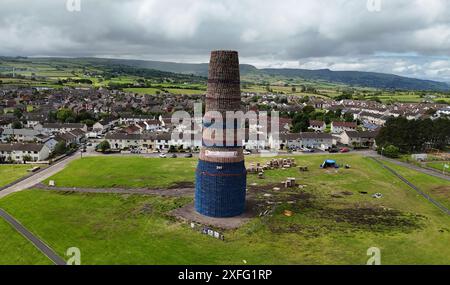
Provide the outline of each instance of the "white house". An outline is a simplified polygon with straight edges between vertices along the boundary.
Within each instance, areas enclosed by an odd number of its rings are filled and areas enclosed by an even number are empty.
[[[99,134],[105,133],[113,128],[114,126],[117,122],[117,120],[110,118],[106,118],[108,119],[104,119],[98,122],[93,125],[93,132],[95,132]]]
[[[375,144],[375,139],[378,133],[377,131],[360,131],[362,132],[354,131],[346,131],[340,134],[340,140],[339,138],[340,143],[348,146],[359,147],[373,147]]]
[[[447,107],[440,109],[436,112],[436,115],[440,117],[450,116],[450,106],[447,106]]]
[[[317,133],[305,132],[300,134],[301,140],[301,147],[306,148],[314,148],[322,150],[326,150],[332,147],[333,143],[333,138],[331,134],[325,133]]]
[[[333,134],[337,134],[341,133],[345,131],[355,131],[357,128],[357,124],[354,122],[334,122],[334,120],[331,124],[331,131]]]
[[[326,123],[323,121],[311,120],[309,123],[309,129],[311,129],[315,131],[316,132],[324,132],[326,128]]]
[[[26,143],[16,143],[14,144],[0,144],[0,158],[5,161],[11,161],[20,163],[25,161],[27,157],[28,158],[35,162],[39,161],[43,161],[48,158],[50,153],[50,149],[44,144]]]
[[[46,133],[48,134],[63,133],[75,130],[76,129],[80,129],[85,132],[87,132],[87,125],[83,124],[75,123],[46,123],[44,124],[40,124],[36,125],[35,129],[37,130],[41,130]]]
[[[42,133],[38,131],[31,129],[4,129],[2,133],[1,134],[1,141],[4,142],[14,141],[19,142],[33,142],[38,140],[38,136]]]

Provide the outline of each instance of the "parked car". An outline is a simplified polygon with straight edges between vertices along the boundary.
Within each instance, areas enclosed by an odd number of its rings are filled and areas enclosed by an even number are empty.
[[[339,151],[339,149],[337,148],[331,148],[327,151],[330,153],[338,153]]]
[[[193,157],[192,153],[189,153],[185,155],[185,158],[192,158]]]
[[[171,157],[172,158],[177,158],[177,155],[176,154],[172,154]]]
[[[249,155],[252,153],[250,151],[244,150],[243,153],[245,155]]]
[[[304,148],[302,151],[306,153],[311,153],[315,152],[315,150],[311,148],[312,149],[308,148]]]
[[[348,148],[341,148],[340,151],[342,153],[346,153],[350,151]]]
[[[158,156],[161,158],[166,158],[167,156],[167,155],[163,153]]]

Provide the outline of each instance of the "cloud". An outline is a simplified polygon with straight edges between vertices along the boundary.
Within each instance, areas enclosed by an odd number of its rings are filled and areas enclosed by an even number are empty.
[[[2,0],[0,12],[0,55],[53,56],[102,56],[128,58],[178,61],[207,61],[210,49],[239,49],[242,62],[254,63],[260,66],[319,68],[389,72],[403,75],[450,81],[448,61],[450,57],[450,3],[445,0],[381,0],[380,12],[369,12],[366,0],[317,0],[313,1],[301,0],[140,0],[81,0],[81,12],[69,12],[66,8],[66,0]]]

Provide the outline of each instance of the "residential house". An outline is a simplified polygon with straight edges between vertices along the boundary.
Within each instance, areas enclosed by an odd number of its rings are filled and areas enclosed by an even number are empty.
[[[27,143],[15,143],[13,144],[0,144],[0,158],[4,161],[10,161],[20,163],[26,161],[27,158],[34,162],[46,160],[49,156],[50,152],[49,148],[45,144]]]
[[[326,123],[323,121],[311,120],[309,123],[309,129],[314,130],[316,132],[324,132],[326,128]]]
[[[115,124],[117,123],[117,120],[116,120],[112,118],[107,118],[103,119],[93,125],[93,131],[99,134],[103,134],[113,129]]]
[[[334,122],[334,120],[331,124],[331,132],[334,134],[339,134],[345,131],[355,131],[357,128],[357,124],[354,122]]]
[[[41,132],[31,129],[4,129],[0,137],[2,142],[34,142],[39,140],[38,136],[42,133]]]
[[[344,132],[340,134],[340,143],[348,146],[355,147],[364,147],[371,148],[375,146],[375,139],[378,133],[377,131],[344,131]]]
[[[324,150],[324,151],[332,147],[333,143],[333,138],[331,134],[325,133],[319,133],[305,132],[300,134],[301,142],[301,147],[304,148],[313,148],[317,149]]]
[[[37,130],[41,130],[46,133],[51,134],[63,133],[75,130],[76,129],[80,129],[85,132],[87,132],[87,125],[78,123],[45,123],[43,124],[39,124],[34,128]]]

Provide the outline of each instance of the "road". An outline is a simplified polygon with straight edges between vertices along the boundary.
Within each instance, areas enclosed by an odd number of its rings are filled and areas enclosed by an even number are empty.
[[[27,229],[14,218],[1,208],[0,211],[0,217],[6,221],[18,232],[22,235],[28,240],[39,250],[51,260],[54,264],[59,265],[66,265],[66,261],[56,254],[56,252],[48,246],[41,240]]]
[[[25,179],[5,189],[0,191],[0,199],[12,193],[18,192],[30,188],[36,184],[41,182],[59,172],[66,167],[68,163],[72,161],[80,158],[80,154],[75,154],[71,156],[50,166],[47,168]]]

